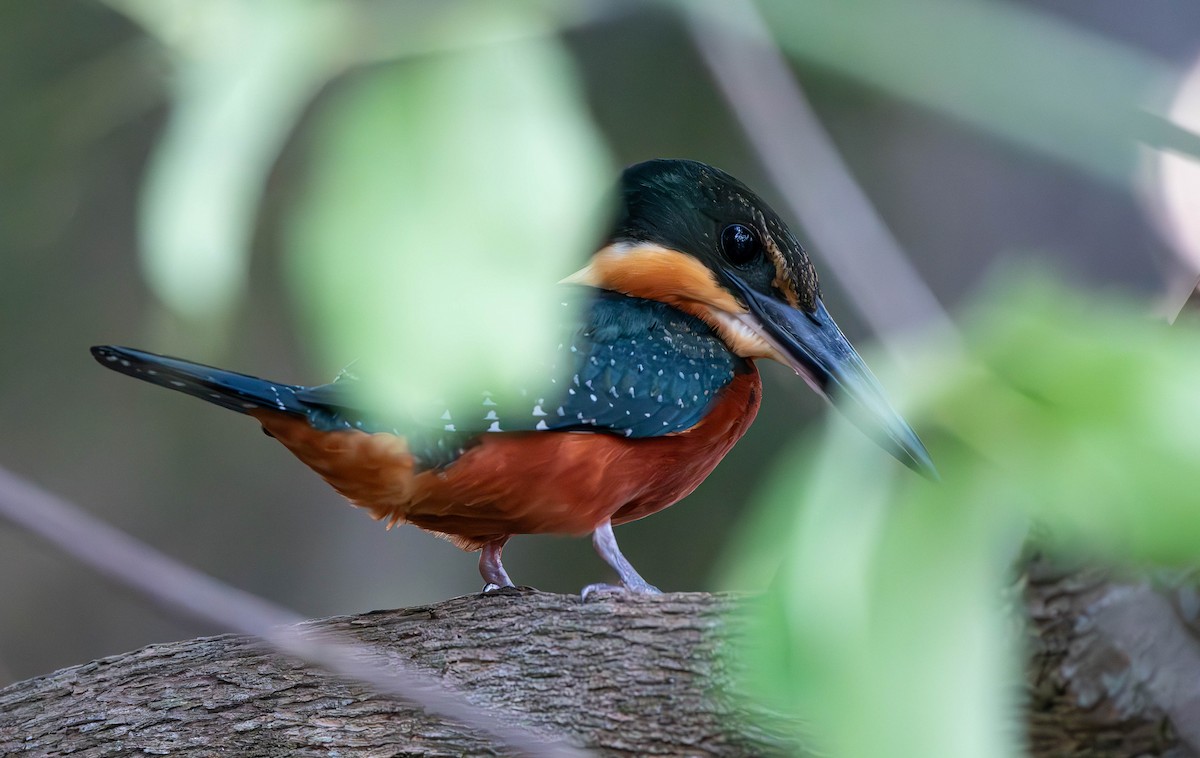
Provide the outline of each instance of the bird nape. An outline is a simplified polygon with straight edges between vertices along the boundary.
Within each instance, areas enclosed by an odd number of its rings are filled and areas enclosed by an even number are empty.
[[[746,431],[757,413],[762,388],[754,359],[769,358],[791,367],[817,392],[839,403],[858,406],[865,430],[902,463],[931,478],[937,478],[925,446],[884,397],[882,388],[824,308],[814,268],[799,242],[775,212],[738,180],[704,163],[656,159],[629,167],[620,179],[617,217],[605,242],[584,267],[561,283],[569,335],[554,358],[562,378],[503,397],[522,397],[519,403],[483,392],[478,406],[404,424],[380,420],[358,404],[353,377],[314,387],[283,384],[129,348],[105,346],[91,349],[102,366],[247,414],[350,501],[390,524],[409,523],[446,537],[465,550],[481,552],[479,567],[487,590],[513,585],[500,560],[504,544],[515,533],[591,534],[597,552],[617,572],[621,588],[589,584],[583,595],[605,588],[656,594],[619,551],[611,528],[666,508],[694,491]]]

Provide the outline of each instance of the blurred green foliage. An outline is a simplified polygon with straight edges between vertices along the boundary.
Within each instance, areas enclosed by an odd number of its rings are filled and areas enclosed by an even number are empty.
[[[1195,494],[1200,491],[1200,401],[1200,329],[1185,319],[1171,327],[1145,316],[1146,309],[1116,293],[1081,294],[1046,279],[1002,289],[977,310],[970,323],[982,371],[965,371],[938,390],[931,412],[938,424],[957,437],[959,444],[948,448],[952,464],[970,471],[972,479],[1005,496],[1046,527],[1056,549],[1067,549],[1106,559],[1158,564],[1194,561],[1200,554],[1200,513]]]
[[[384,407],[477,389],[480,376],[496,390],[519,385],[545,344],[553,283],[587,250],[613,169],[557,29],[589,3],[493,2],[394,3],[307,0],[106,0],[142,25],[170,63],[171,111],[147,165],[140,211],[143,267],[149,286],[172,313],[212,330],[229,329],[245,289],[260,200],[280,152],[311,108],[311,126],[301,130],[305,174],[284,216],[292,295],[329,371],[362,357],[361,373],[385,377],[373,402]],[[1194,559],[1200,522],[1189,496],[1198,489],[1200,339],[1193,327],[1168,330],[1118,298],[1085,296],[1040,277],[998,287],[969,320],[967,356],[926,347],[925,370],[906,390],[911,420],[927,439],[944,481],[934,486],[897,467],[850,426],[836,419],[823,440],[794,443],[735,555],[730,585],[772,587],[748,651],[754,676],[747,686],[773,708],[800,718],[806,738],[837,756],[1010,756],[1020,753],[1015,723],[1020,646],[1006,604],[1013,564],[1032,520],[1049,550],[1147,564]],[[801,3],[777,0],[761,4],[785,52],[1112,182],[1127,184],[1142,146],[1161,140],[1163,121],[1142,108],[1172,73],[1163,61],[1024,5],[986,0],[817,0]]]
[[[1162,60],[1023,4],[993,0],[909,0],[899,3],[888,0],[817,0],[799,3],[788,0],[768,0],[761,5],[780,44],[793,56],[835,69],[893,94],[937,110],[994,135],[1122,185],[1137,166],[1139,144],[1156,145],[1172,136],[1166,120],[1152,113],[1152,99],[1178,75]],[[1192,134],[1182,148],[1196,155],[1200,147]]]
[[[301,112],[320,86],[341,68],[341,52],[347,33],[347,16],[334,4],[312,0],[266,0],[250,3],[233,0],[213,0],[199,4],[174,0],[109,0],[110,4],[134,18],[161,43],[172,64],[171,115],[152,156],[143,185],[140,222],[144,268],[148,284],[171,310],[192,321],[227,318],[244,293],[251,241],[268,174]]]
[[[259,201],[272,166],[303,112],[320,88],[357,65],[431,54],[444,60],[407,68],[436,108],[426,118],[447,128],[421,131],[411,122],[405,139],[378,146],[383,161],[391,151],[441,155],[463,152],[458,164],[441,167],[479,175],[474,183],[445,172],[448,191],[438,191],[428,175],[411,179],[447,203],[494,205],[496,194],[560,202],[537,215],[544,217],[578,199],[595,204],[596,169],[606,167],[603,149],[578,101],[571,64],[555,31],[595,10],[586,3],[448,1],[438,4],[313,0],[208,0],[104,0],[137,21],[159,41],[172,66],[170,118],[151,159],[143,189],[140,229],[147,282],[172,312],[195,323],[229,318],[243,295]],[[975,127],[1123,184],[1135,169],[1139,145],[1168,143],[1175,149],[1198,153],[1200,140],[1147,110],[1145,101],[1172,81],[1173,73],[1164,62],[1033,9],[995,1],[923,0],[901,4],[878,0],[761,3],[785,51],[965,121]],[[542,171],[586,183],[592,194],[559,193]],[[386,235],[396,228],[389,212],[358,219]],[[460,76],[436,80],[448,102],[429,97],[432,70]],[[375,257],[364,255],[360,271],[369,279]],[[330,196],[317,174],[312,194]],[[520,68],[487,67],[487,56]],[[470,83],[461,74],[474,64],[481,66]],[[420,117],[397,100],[410,122]],[[470,262],[496,259],[481,251]],[[328,107],[343,108],[348,99],[334,99]],[[498,121],[490,133],[479,118]],[[501,171],[497,155],[514,160]],[[506,43],[514,46],[507,56],[495,50]],[[360,266],[351,256],[341,265]]]
[[[1114,294],[1080,293],[1052,277],[1023,275],[998,284],[967,319],[965,355],[927,345],[921,375],[908,382],[908,417],[927,439],[943,480],[933,485],[893,466],[891,476],[874,474],[884,468],[883,456],[842,421],[833,421],[818,450],[808,444],[785,458],[734,562],[732,584],[770,583],[769,599],[746,646],[752,673],[750,689],[772,708],[800,719],[808,743],[837,756],[1014,756],[1021,753],[1017,714],[1020,640],[1014,633],[1019,607],[1004,604],[1014,582],[1014,564],[1032,522],[1040,549],[1063,556],[1142,566],[1194,562],[1200,553],[1200,467],[1200,393],[1200,330],[1193,323],[1171,327],[1145,318],[1143,308]]]
[[[317,345],[317,356],[331,373],[362,358],[355,372],[372,379],[365,402],[392,415],[461,393],[478,393],[481,374],[493,391],[529,384],[557,337],[554,283],[572,270],[598,236],[599,211],[613,173],[605,145],[586,113],[571,59],[554,33],[560,20],[538,3],[489,4],[460,1],[423,14],[413,6],[414,28],[384,58],[419,53],[423,56],[360,71],[321,104],[312,132],[309,181],[291,209],[292,284]],[[195,323],[227,322],[244,293],[259,198],[282,146],[318,89],[354,63],[366,62],[381,51],[357,40],[373,16],[365,4],[283,0],[254,3],[226,0],[203,3],[109,0],[155,35],[173,60],[173,110],[149,166],[143,189],[141,225],[147,283],[174,313]]]
[[[579,266],[600,234],[597,221],[613,172],[602,141],[584,112],[570,60],[554,37],[543,37],[518,43],[503,42],[369,70],[327,102],[313,128],[309,187],[291,212],[290,234],[295,287],[327,364],[335,366],[361,358],[353,371],[370,380],[372,406],[395,414],[434,401],[489,390],[498,393],[544,379],[544,357],[552,353],[562,309],[554,292],[555,282]],[[512,5],[494,25],[541,23]]]

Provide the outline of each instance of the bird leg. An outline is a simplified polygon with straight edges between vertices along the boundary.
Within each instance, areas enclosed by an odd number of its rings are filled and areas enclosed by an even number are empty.
[[[604,584],[590,584],[582,590],[581,595],[584,600],[593,592],[621,590],[641,594],[662,594],[660,590],[644,580],[622,554],[617,544],[610,520],[605,520],[593,533],[593,543],[597,552],[606,563],[617,572],[621,583],[620,587]]]
[[[506,536],[486,544],[482,548],[479,563],[479,570],[482,577],[485,581],[484,594],[501,588],[514,586],[502,564],[501,557],[502,549],[510,537]]]

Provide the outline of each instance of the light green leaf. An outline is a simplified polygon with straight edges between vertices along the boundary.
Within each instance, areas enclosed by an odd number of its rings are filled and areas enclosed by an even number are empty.
[[[1200,329],[1192,322],[1171,327],[1143,316],[1143,309],[1111,293],[1085,296],[1043,276],[1021,276],[999,284],[967,320],[965,355],[927,346],[908,391],[892,382],[896,397],[909,397],[909,419],[926,440],[944,479],[928,484],[889,461],[847,423],[835,419],[820,446],[806,445],[785,458],[740,548],[752,579],[777,562],[767,605],[750,626],[748,688],[766,704],[804,724],[804,744],[834,756],[1013,756],[1019,754],[1018,689],[1022,669],[1014,639],[1019,603],[1004,604],[1027,523],[1033,523],[1041,549],[1070,559],[1145,566],[1192,564],[1200,557],[1200,384]]]
[[[1195,493],[1200,492],[1200,408],[1200,334],[1194,324],[1182,321],[1171,327],[1147,317],[1143,309],[1113,293],[1092,298],[1039,278],[1025,277],[998,290],[973,318],[976,352],[983,369],[964,371],[945,387],[933,408],[938,422],[989,462],[990,469],[1020,485],[1021,497],[1013,501],[1046,526],[1047,532],[1061,547],[1120,561],[1171,563],[1193,560],[1200,554],[1200,513]]]
[[[225,318],[244,292],[249,264],[249,251],[261,195],[269,172],[300,113],[318,87],[342,67],[338,54],[344,42],[346,19],[339,4],[317,0],[207,0],[201,3],[172,0],[112,0],[112,4],[139,20],[165,44],[173,69],[171,80],[172,110],[164,131],[151,156],[141,194],[140,229],[142,261],[150,287],[171,311],[193,321]]]
[[[561,315],[553,284],[577,267],[598,233],[595,221],[613,174],[603,144],[589,120],[569,58],[555,38],[544,36],[420,58],[368,72],[351,82],[325,104],[313,131],[310,183],[289,219],[293,282],[329,369],[361,359],[354,372],[374,379],[371,403],[394,414],[439,398],[518,387],[532,380],[545,380],[543,363],[554,347],[554,327]],[[540,17],[523,14],[518,5],[495,6],[490,23],[540,28]]]
[[[1017,702],[1015,645],[1002,603],[1007,566],[1020,544],[1024,521],[1016,511],[982,505],[966,496],[967,483],[944,479],[941,485],[928,484],[890,461],[853,427],[840,420],[832,424],[813,472],[787,455],[770,485],[773,508],[783,504],[781,493],[792,493],[792,527],[776,537],[786,541],[779,570],[770,588],[765,611],[753,620],[743,648],[751,673],[746,685],[767,707],[791,717],[802,726],[795,739],[811,750],[840,758],[888,756],[953,756],[995,758],[1019,755],[1019,737],[1009,720]]]
[[[1022,4],[989,0],[910,0],[900,3],[889,0],[775,0],[763,3],[763,10],[780,44],[790,55],[828,67],[1003,138],[1124,185],[1137,165],[1139,145],[1170,143],[1173,148],[1200,155],[1200,138],[1152,113],[1153,98],[1178,75],[1165,61]]]

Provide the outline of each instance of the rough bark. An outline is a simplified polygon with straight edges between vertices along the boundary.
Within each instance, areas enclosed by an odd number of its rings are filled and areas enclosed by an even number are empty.
[[[428,606],[315,621],[305,626],[317,634],[344,633],[436,675],[480,706],[502,708],[520,724],[543,734],[564,736],[601,754],[758,756],[789,752],[772,735],[753,726],[734,700],[720,693],[731,681],[727,657],[720,655],[727,612],[743,600],[722,595],[678,594],[652,598],[607,598],[582,604],[577,597],[525,592],[459,598]],[[289,755],[443,756],[502,752],[464,729],[429,717],[414,707],[376,696],[358,685],[337,681],[242,637],[222,636],[159,645],[75,667],[0,689],[0,754],[101,756],[115,754],[282,756]],[[1200,723],[1200,648],[1188,630],[1190,606],[1144,585],[1112,583],[1090,572],[1064,574],[1036,564],[1025,584],[1031,634],[1029,729],[1036,756],[1191,756]]]
[[[1097,570],[1063,571],[1037,560],[1027,570],[1025,593],[1031,633],[1030,645],[1028,730],[1031,752],[1038,756],[1096,757],[1101,756],[1164,756],[1184,758],[1200,755],[1200,644],[1197,639],[1200,606],[1193,584],[1173,578],[1169,587],[1157,588],[1145,580],[1119,581]]]
[[[480,706],[502,708],[525,726],[550,735],[567,735],[612,754],[764,754],[771,746],[752,732],[733,727],[740,719],[735,706],[711,693],[729,680],[717,654],[722,617],[734,601],[728,597],[701,594],[608,598],[581,603],[579,598],[535,591],[458,598],[434,605],[310,622],[309,628],[342,633],[365,644],[381,647],[433,674]],[[152,754],[224,752],[249,756],[352,754],[442,756],[492,754],[495,749],[460,727],[427,717],[415,708],[375,696],[358,685],[340,682],[266,650],[254,640],[229,635],[153,646],[20,683],[0,691],[0,755],[21,750],[91,756],[123,749]]]

